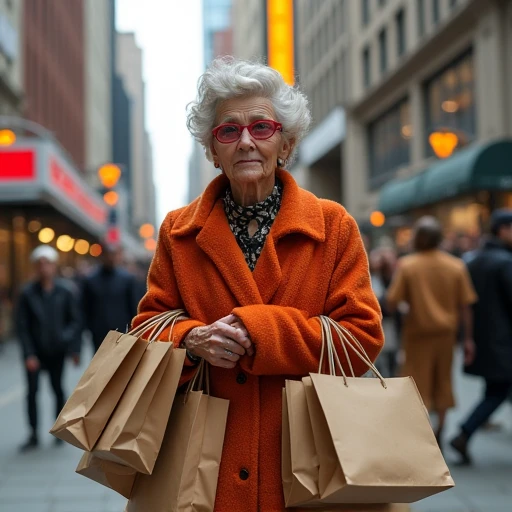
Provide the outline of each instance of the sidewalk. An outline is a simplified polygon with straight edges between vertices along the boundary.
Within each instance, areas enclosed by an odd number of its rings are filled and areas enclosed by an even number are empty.
[[[26,437],[24,402],[24,390],[20,359],[15,345],[8,345],[0,357],[0,512],[122,512],[126,500],[102,486],[74,473],[81,452],[70,446],[53,447],[53,437],[46,433],[53,423],[52,413],[53,406],[47,380],[42,378],[40,393],[41,428],[43,449],[23,456],[17,453],[17,447]],[[475,464],[473,468],[451,468],[456,485],[454,489],[412,505],[412,512],[512,512],[512,413],[508,404],[493,420],[508,424],[510,429],[499,432],[485,432],[476,436],[472,448]],[[472,406],[480,391],[479,380],[465,377],[459,373],[456,377],[456,389],[459,402],[457,410],[450,415],[446,440],[456,431],[458,422]],[[86,366],[85,362],[78,370],[69,364],[66,375],[66,391],[70,392]],[[449,464],[453,455],[447,447],[446,457]],[[89,361],[90,353],[85,355],[84,360]]]

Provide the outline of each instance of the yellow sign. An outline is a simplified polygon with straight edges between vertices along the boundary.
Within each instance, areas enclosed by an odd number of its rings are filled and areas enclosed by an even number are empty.
[[[107,188],[111,188],[116,185],[121,176],[121,170],[118,165],[112,164],[105,164],[98,169],[98,175],[103,186]]]
[[[269,66],[277,70],[283,77],[284,81],[288,84],[293,86],[295,82],[294,57],[294,23],[293,0],[267,0],[267,22],[268,44],[268,60]]]
[[[15,143],[16,139],[16,134],[11,130],[7,129],[3,129],[1,130],[0,131],[0,146],[9,146]]]
[[[382,212],[378,211],[375,211],[371,213],[370,218],[370,222],[372,226],[377,227],[382,227],[385,223],[385,216]]]
[[[447,132],[438,131],[430,134],[429,138],[429,142],[434,152],[438,158],[446,158],[452,155],[459,142],[459,138],[456,133],[451,132],[447,131]]]

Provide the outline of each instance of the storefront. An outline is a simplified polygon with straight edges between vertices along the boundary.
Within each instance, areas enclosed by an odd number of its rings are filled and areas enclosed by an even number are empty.
[[[90,188],[79,175],[58,145],[49,139],[20,138],[13,146],[0,148],[0,286],[5,297],[12,301],[21,286],[30,276],[29,255],[33,248],[42,243],[47,243],[57,248],[61,255],[61,268],[75,267],[80,260],[93,259],[101,253],[100,242],[106,227],[107,211],[100,195]]]
[[[474,144],[457,152],[451,157],[437,162],[428,168],[406,179],[396,179],[387,183],[380,191],[378,207],[393,223],[393,219],[402,218],[404,230],[419,216],[427,214],[434,215],[441,221],[446,233],[458,233],[478,238],[487,229],[490,212],[499,207],[512,207],[512,139],[503,139],[486,143]],[[395,222],[397,233],[403,228]]]

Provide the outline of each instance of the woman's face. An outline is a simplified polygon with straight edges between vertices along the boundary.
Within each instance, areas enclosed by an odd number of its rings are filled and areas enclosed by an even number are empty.
[[[272,187],[278,157],[284,160],[289,156],[291,148],[280,132],[276,131],[269,139],[263,140],[254,139],[250,134],[248,129],[244,129],[239,139],[231,143],[224,144],[213,138],[212,151],[214,162],[219,164],[221,168],[232,184],[242,187],[260,182],[272,180]],[[257,120],[276,120],[272,104],[270,100],[260,97],[241,97],[223,101],[218,107],[215,126],[226,123],[236,123],[242,125],[248,125]]]

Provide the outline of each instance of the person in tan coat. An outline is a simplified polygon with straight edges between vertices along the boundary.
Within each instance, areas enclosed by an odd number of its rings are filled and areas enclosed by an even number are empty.
[[[474,356],[474,344],[472,336],[472,312],[470,307],[477,299],[471,280],[464,264],[461,260],[440,250],[439,246],[442,240],[442,232],[438,221],[432,217],[421,217],[415,226],[414,243],[415,253],[402,258],[387,294],[388,308],[395,309],[401,306],[407,311],[403,323],[402,340],[405,359],[402,369],[402,375],[413,377],[428,410],[437,413],[438,419],[436,436],[440,444],[447,411],[455,405],[451,377],[453,357],[453,351],[457,341],[457,335],[461,320],[464,328],[464,346],[466,362],[471,361]]]
[[[300,378],[318,369],[321,347],[321,330],[318,315],[327,315],[345,326],[359,339],[371,359],[375,360],[383,344],[379,305],[371,289],[367,258],[356,222],[339,203],[320,199],[300,188],[285,167],[309,125],[310,117],[306,99],[298,90],[286,85],[279,73],[263,65],[230,59],[216,59],[200,80],[198,99],[190,106],[188,124],[193,134],[204,144],[207,155],[222,173],[208,185],[203,194],[186,207],[169,213],[161,226],[157,247],[148,277],[148,291],[141,302],[134,326],[162,311],[185,308],[188,318],[177,323],[172,332],[172,343],[185,348],[189,356],[180,382],[190,381],[201,358],[209,363],[211,395],[230,400],[228,417],[214,511],[277,512],[285,511],[281,474],[281,432],[282,390],[286,378]],[[367,369],[356,356],[350,358],[358,375],[363,374]],[[340,346],[340,358],[349,368]],[[160,339],[168,339],[165,331]]]

